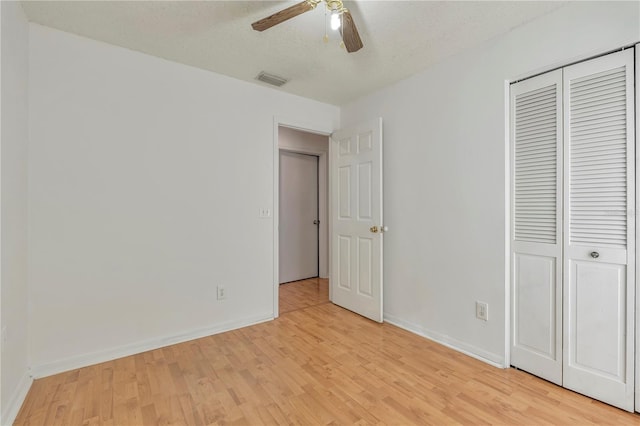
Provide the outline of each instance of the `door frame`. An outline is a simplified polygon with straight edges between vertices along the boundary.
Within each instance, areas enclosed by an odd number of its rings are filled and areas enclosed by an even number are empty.
[[[635,358],[635,411],[640,413],[640,283],[640,261],[638,261],[638,255],[640,248],[640,175],[639,171],[640,163],[640,131],[638,128],[640,125],[640,43],[635,45],[635,99],[635,126],[635,145],[636,143],[635,157],[636,203],[634,209],[636,224],[636,263],[635,279],[636,291],[635,317],[636,321]]]
[[[279,154],[280,152],[278,131],[280,127],[285,127],[309,133],[325,136],[330,140],[331,135],[334,130],[334,124],[331,122],[319,123],[309,122],[308,120],[290,117],[275,116],[273,120],[273,137],[272,141],[273,165],[273,273],[272,281],[273,289],[273,318],[279,317],[279,214]],[[329,152],[324,152],[309,150],[297,150],[284,149],[287,151],[319,156],[319,167],[324,162],[327,172],[327,177],[329,170]],[[330,207],[331,201],[331,194],[330,185],[327,185],[326,195],[327,207],[327,211]],[[327,273],[330,274],[330,243],[328,246]],[[325,220],[329,236],[331,232],[331,224],[329,218]],[[331,300],[331,291],[328,296]]]

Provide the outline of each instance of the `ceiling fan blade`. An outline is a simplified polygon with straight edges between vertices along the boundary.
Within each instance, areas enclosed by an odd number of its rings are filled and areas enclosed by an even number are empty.
[[[363,47],[363,44],[359,34],[352,16],[348,10],[343,12],[342,35],[343,41],[348,52],[351,53],[355,52],[359,50]]]
[[[257,31],[263,31],[285,21],[315,8],[315,5],[306,0],[299,3],[253,23],[252,24],[252,28]]]

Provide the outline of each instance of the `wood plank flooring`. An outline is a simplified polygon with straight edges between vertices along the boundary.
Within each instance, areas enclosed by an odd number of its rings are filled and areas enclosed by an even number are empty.
[[[328,283],[328,279],[318,278],[311,278],[309,279],[282,284],[279,286],[279,310],[280,314],[329,302]]]
[[[378,324],[329,303],[322,303],[314,306],[288,311],[274,321],[171,346],[41,379],[35,381],[16,420],[15,425],[185,425],[232,424],[242,425],[285,424],[319,425],[374,424],[406,425],[413,424],[478,424],[533,425],[640,424],[640,416],[624,412],[513,369],[501,370],[388,324]]]

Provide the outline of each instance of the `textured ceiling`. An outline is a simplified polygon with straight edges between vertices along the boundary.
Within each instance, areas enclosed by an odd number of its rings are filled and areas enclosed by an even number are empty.
[[[251,23],[295,3],[288,1],[206,1],[202,2],[180,1],[23,1],[23,7],[30,21],[87,37],[259,84],[253,78],[262,70],[292,79],[279,90],[330,103],[340,105],[414,74],[439,61],[462,50],[468,49],[561,6],[562,2],[488,1],[346,1],[345,5],[351,11],[365,47],[352,55],[340,48],[338,35],[330,30],[330,42],[324,43],[325,13],[323,6],[260,33],[251,29]]]

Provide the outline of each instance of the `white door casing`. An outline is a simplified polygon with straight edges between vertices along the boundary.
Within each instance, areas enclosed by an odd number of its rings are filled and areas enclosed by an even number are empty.
[[[640,411],[640,314],[640,291],[636,291],[636,379],[636,411]],[[640,209],[638,209],[638,203],[640,200],[640,173],[637,172],[640,165],[640,158],[639,154],[640,150],[636,150],[636,162],[635,166],[636,178],[636,200],[635,204],[636,209],[635,213],[636,221],[636,251],[640,240]],[[640,42],[635,46],[636,66],[636,104],[640,103]],[[640,125],[640,107],[636,109],[636,147],[640,146],[640,131],[638,131],[637,126]],[[637,280],[640,275],[640,262],[636,262],[636,290],[638,286]]]
[[[330,145],[331,209],[331,267],[330,281],[332,302],[375,321],[383,322],[383,291],[382,258],[383,254],[382,153],[382,118],[352,128],[337,131],[332,134]]]
[[[626,50],[564,68],[564,225],[565,245],[564,249],[563,342],[564,355],[563,384],[568,388],[630,411],[634,410],[635,266],[635,183],[633,50]]]
[[[279,317],[279,291],[280,287],[279,270],[279,159],[281,150],[279,132],[280,127],[286,127],[291,128],[305,132],[318,134],[327,136],[329,138],[335,128],[333,119],[327,118],[316,121],[309,121],[309,117],[289,117],[275,116],[273,119],[273,132],[272,137],[273,145],[272,149],[273,173],[272,177],[274,190],[273,195],[273,216],[274,220],[273,233],[273,278],[272,282],[273,288],[272,296],[273,308],[273,318]],[[320,156],[321,160],[324,155],[326,160],[328,160],[328,153],[325,155],[321,150],[300,149],[297,147],[284,147],[281,149]],[[329,226],[329,211],[327,209],[325,221]],[[327,185],[327,201],[330,202],[329,188]],[[328,165],[326,170],[328,174]]]
[[[562,70],[557,70],[512,85],[510,90],[511,120],[512,219],[511,234],[511,307],[511,364],[557,384],[562,384],[562,165]]]
[[[281,151],[280,155],[279,222],[279,277],[280,283],[295,281],[318,276],[318,175],[318,156]]]

